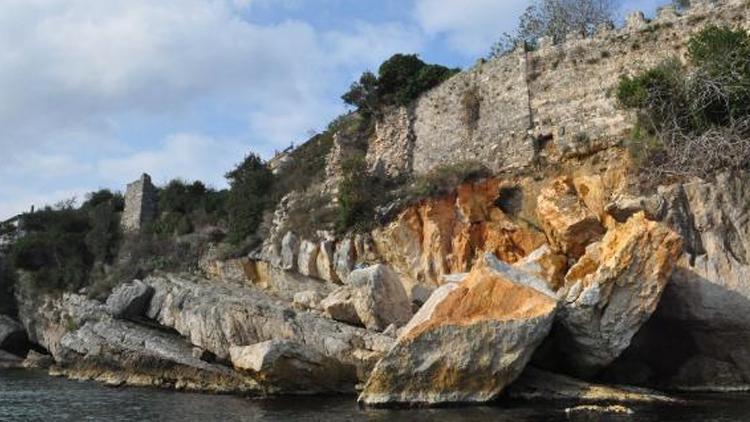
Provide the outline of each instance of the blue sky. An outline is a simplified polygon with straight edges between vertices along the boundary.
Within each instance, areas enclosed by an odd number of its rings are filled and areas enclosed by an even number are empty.
[[[323,129],[331,118],[345,111],[338,97],[363,70],[372,69],[394,52],[416,52],[427,61],[465,68],[484,55],[497,35],[512,29],[527,0],[30,0],[3,0],[0,4],[0,151],[0,220],[28,208],[84,194],[101,187],[122,190],[125,183],[148,171],[159,184],[176,177],[192,180],[199,179],[219,188],[224,186],[223,174],[252,150],[268,158],[276,150],[304,140],[310,131]],[[654,12],[657,0],[621,0],[620,9]]]

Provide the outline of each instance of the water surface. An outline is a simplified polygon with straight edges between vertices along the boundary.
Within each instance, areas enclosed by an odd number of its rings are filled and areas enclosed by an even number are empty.
[[[378,409],[361,409],[356,405],[354,397],[311,397],[262,400],[222,395],[183,393],[146,388],[113,388],[90,382],[81,382],[47,376],[44,372],[21,370],[0,370],[0,421],[105,421],[110,422],[187,421],[316,421],[333,422],[344,421],[381,421],[385,422],[416,421],[558,421],[567,419],[564,410],[571,403],[507,403],[502,405],[461,408],[384,410]],[[750,421],[750,395],[707,395],[687,397],[687,404],[678,406],[634,406],[634,416],[604,416],[592,420],[609,421]]]

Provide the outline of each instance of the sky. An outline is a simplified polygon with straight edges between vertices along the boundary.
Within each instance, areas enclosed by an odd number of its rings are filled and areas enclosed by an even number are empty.
[[[339,97],[364,70],[376,70],[379,64],[396,52],[417,53],[423,60],[466,69],[486,53],[500,33],[512,31],[528,0],[1,0],[0,5],[0,221],[30,208],[74,197],[83,200],[86,193],[103,187],[122,192],[126,183],[148,172],[158,185],[173,179],[201,180],[216,188],[226,187],[223,175],[252,151],[270,159],[275,151],[304,141],[312,132],[323,130],[331,119],[347,110]],[[620,0],[620,11],[641,10],[652,15],[659,0]]]

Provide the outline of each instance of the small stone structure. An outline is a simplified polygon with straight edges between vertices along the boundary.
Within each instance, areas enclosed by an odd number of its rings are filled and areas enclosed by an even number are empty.
[[[157,215],[157,209],[158,199],[156,187],[152,184],[150,175],[144,173],[138,180],[128,184],[125,197],[125,207],[121,222],[122,229],[126,233],[139,233],[145,225],[153,221]]]

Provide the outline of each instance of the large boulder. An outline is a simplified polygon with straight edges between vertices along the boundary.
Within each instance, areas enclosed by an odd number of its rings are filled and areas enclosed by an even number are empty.
[[[295,234],[288,231],[282,239],[281,246],[281,268],[285,270],[294,271],[297,269],[297,257],[299,252],[300,244],[299,240]]]
[[[24,328],[20,323],[5,315],[0,315],[0,350],[4,350],[11,353],[19,356],[23,356],[29,348],[29,342]]]
[[[682,251],[682,241],[680,236],[663,224],[647,220],[642,212],[630,217],[627,222],[609,231],[601,241],[588,247],[585,255],[566,274],[565,285],[560,294],[563,304],[559,317],[563,330],[556,332],[554,337],[565,366],[579,375],[592,375],[613,361],[628,347],[632,338],[655,310],[676,262]]]
[[[24,368],[46,369],[54,364],[54,359],[52,356],[40,353],[30,349],[27,355],[22,364]]]
[[[494,399],[520,374],[536,348],[548,334],[557,308],[556,298],[510,278],[504,273],[493,268],[494,260],[486,259],[478,264],[461,284],[440,287],[405,328],[394,346],[376,366],[359,398],[360,402],[367,405],[384,405],[404,403],[433,405],[449,403],[486,402]]]
[[[300,245],[297,266],[300,273],[306,276],[313,277],[318,277],[317,262],[317,258],[319,250],[319,245],[315,242],[303,240]]]
[[[350,381],[355,376],[354,368],[324,355],[293,341],[283,340],[270,340],[247,346],[234,346],[230,348],[230,358],[234,367],[247,372],[264,387],[268,393],[308,393],[353,392],[353,386]]]
[[[397,274],[387,266],[378,264],[366,268],[353,271],[349,276],[347,287],[351,289],[355,309],[359,318],[366,328],[381,331],[391,324],[401,326],[407,323],[412,316],[410,300]]]
[[[537,216],[553,248],[557,251],[561,252],[570,257],[577,258],[583,255],[587,245],[601,239],[604,233],[604,229],[600,223],[598,218],[585,204],[579,197],[572,180],[567,177],[562,177],[555,180],[548,186],[542,189],[537,200]]]
[[[356,251],[353,239],[351,237],[347,237],[339,242],[336,246],[333,258],[334,270],[336,275],[339,280],[346,281],[348,278],[349,274],[354,268]]]
[[[330,240],[324,240],[320,242],[318,252],[316,259],[316,272],[319,278],[332,283],[338,283],[339,279],[334,268],[334,242]]]
[[[307,290],[295,294],[293,300],[293,305],[298,309],[319,309],[320,303],[324,298],[320,292],[313,290]]]
[[[342,286],[333,291],[332,293],[320,302],[321,308],[325,311],[328,316],[337,321],[358,326],[364,326],[357,312],[354,302],[352,289],[347,286]]]
[[[137,318],[143,316],[155,290],[138,279],[131,282],[122,284],[113,290],[106,302],[107,310],[111,315],[117,318]]]

